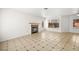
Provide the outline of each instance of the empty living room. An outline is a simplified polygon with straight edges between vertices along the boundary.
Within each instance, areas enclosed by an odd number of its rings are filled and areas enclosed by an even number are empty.
[[[79,8],[0,8],[0,51],[79,51]]]

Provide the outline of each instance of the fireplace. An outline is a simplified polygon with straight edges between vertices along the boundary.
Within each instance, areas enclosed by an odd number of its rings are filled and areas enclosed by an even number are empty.
[[[34,33],[38,33],[38,25],[31,25],[31,33],[33,34]]]
[[[38,33],[38,28],[39,24],[37,23],[30,23],[31,25],[31,34]]]

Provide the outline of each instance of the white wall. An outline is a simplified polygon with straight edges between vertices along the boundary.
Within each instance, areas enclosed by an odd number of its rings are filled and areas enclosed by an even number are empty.
[[[58,19],[59,22],[60,23],[60,15],[59,17],[55,16],[53,17],[48,17],[45,19],[44,26],[47,31],[59,32],[61,32],[61,25],[59,24],[59,28],[48,28],[48,20],[51,20]]]
[[[61,24],[60,22],[61,26],[61,32],[69,32],[69,30],[70,20],[69,16],[61,16]]]
[[[70,16],[70,32],[79,33],[79,29],[75,28],[73,28],[73,20],[75,19],[79,19],[79,16],[75,15],[71,15],[73,16]]]
[[[66,16],[65,14],[65,16],[53,17],[49,18],[51,17],[47,17],[45,21],[45,26],[44,26],[46,30],[56,32],[69,32],[70,28],[69,30],[70,22],[70,16]],[[54,20],[52,19],[58,19],[59,23],[59,28],[48,28],[48,20],[50,20],[50,19]]]
[[[73,28],[73,20],[75,19],[79,19],[79,16],[75,15],[68,15],[70,16],[66,15],[65,16],[61,16],[61,32],[68,32],[79,33],[79,29],[75,28]]]
[[[44,28],[49,31],[58,32],[66,32],[79,33],[79,29],[77,28],[73,28],[73,20],[75,19],[79,19],[79,16],[75,15],[67,15],[63,16],[58,16],[60,17],[55,16],[51,16],[46,18],[44,24]],[[57,28],[48,28],[48,20],[50,20],[50,19],[54,20],[52,19],[58,19],[60,24],[59,26],[61,27]]]
[[[0,28],[1,26],[1,20],[2,22],[1,18],[1,13],[2,15],[1,11],[2,11],[0,8]],[[1,27],[0,29],[0,40],[1,38]]]
[[[39,27],[41,32],[42,29],[41,24],[42,23],[42,19],[38,17],[29,16],[26,14],[21,13],[13,10],[11,9],[2,9],[1,13],[2,11],[1,20],[2,20],[1,23],[1,28],[0,26],[1,30],[1,36],[0,34],[1,38],[0,41],[3,41],[14,38],[21,36],[27,35],[31,33],[31,28],[29,23],[32,22],[36,22],[40,23],[40,27]]]

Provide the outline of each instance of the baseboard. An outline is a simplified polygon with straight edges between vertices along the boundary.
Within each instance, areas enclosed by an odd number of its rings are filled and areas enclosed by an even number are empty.
[[[0,40],[0,42],[8,41],[9,40],[16,39],[20,37],[27,36],[31,34],[26,34],[24,35],[23,35],[11,38],[7,39],[4,39]]]

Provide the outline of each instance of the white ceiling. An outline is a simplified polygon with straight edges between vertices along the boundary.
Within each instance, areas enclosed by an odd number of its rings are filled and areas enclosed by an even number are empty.
[[[23,13],[34,16],[36,16],[40,17],[41,15],[41,8],[15,8],[13,9]]]
[[[70,15],[74,14],[78,12],[78,8],[48,8],[46,12],[47,12],[46,15],[47,16],[59,16],[66,15]],[[30,15],[37,16],[41,17],[42,15],[43,13],[44,15],[44,10],[41,8],[14,8],[14,10],[16,10]]]

